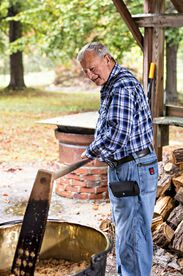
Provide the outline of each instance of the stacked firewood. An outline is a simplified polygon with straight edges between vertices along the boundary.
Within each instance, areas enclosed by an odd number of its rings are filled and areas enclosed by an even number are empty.
[[[183,255],[183,148],[172,151],[172,156],[169,161],[165,164],[160,164],[158,187],[157,192],[157,197],[155,206],[152,226],[153,238],[154,243],[164,248],[168,248],[176,252],[181,255]]]

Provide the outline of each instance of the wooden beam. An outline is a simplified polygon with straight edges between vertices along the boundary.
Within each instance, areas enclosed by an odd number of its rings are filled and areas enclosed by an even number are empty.
[[[144,91],[147,96],[148,79],[150,64],[152,61],[152,40],[153,28],[144,28],[144,47],[143,64],[143,79]],[[150,0],[144,0],[144,11],[146,14],[152,12],[152,1]]]
[[[183,14],[140,14],[142,15],[137,15],[133,16],[133,18],[138,26],[139,27],[182,27],[183,25]]]
[[[124,21],[127,25],[133,36],[142,50],[143,52],[143,37],[138,27],[132,17],[123,0],[113,0],[114,3],[117,9]]]
[[[152,112],[153,118],[163,116],[164,106],[164,89],[163,85],[164,83],[164,32],[163,28],[162,28],[157,27],[153,28],[153,47],[152,51],[153,51],[152,59],[153,61],[156,65],[156,77],[154,93],[152,96],[152,108],[153,106]],[[152,0],[153,2],[153,11],[155,14],[159,13],[163,13],[165,9],[165,0]],[[154,135],[155,147],[159,162],[161,159],[162,161],[162,146],[158,146],[158,131],[157,127],[154,127]]]
[[[178,12],[183,13],[183,0],[171,0],[171,1]]]
[[[166,116],[172,116],[179,117],[183,118],[183,107],[180,106],[166,105]]]

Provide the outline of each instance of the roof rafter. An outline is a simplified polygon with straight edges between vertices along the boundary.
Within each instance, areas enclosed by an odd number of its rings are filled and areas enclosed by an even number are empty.
[[[127,25],[133,36],[142,50],[143,52],[143,36],[140,31],[138,27],[132,17],[131,14],[127,8],[123,0],[113,0],[114,3],[118,11],[123,19]]]
[[[171,1],[178,12],[183,13],[183,0],[171,0]]]

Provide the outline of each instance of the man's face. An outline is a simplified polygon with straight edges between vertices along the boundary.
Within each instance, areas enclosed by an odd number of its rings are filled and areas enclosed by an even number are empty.
[[[93,51],[86,51],[82,60],[80,63],[87,77],[92,81],[98,86],[102,86],[106,83],[108,79],[112,69],[114,65],[114,63],[108,55],[103,56],[105,57],[100,57]]]

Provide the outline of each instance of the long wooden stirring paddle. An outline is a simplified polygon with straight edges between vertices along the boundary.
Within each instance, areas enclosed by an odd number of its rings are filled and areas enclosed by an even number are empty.
[[[47,220],[50,204],[54,180],[65,175],[86,164],[92,160],[90,159],[83,159],[83,160],[64,167],[57,172],[53,172],[45,170],[38,170],[36,178],[31,192],[23,220],[16,249],[11,269],[12,274],[17,276],[20,275],[33,276],[37,259],[39,254],[46,227]]]

